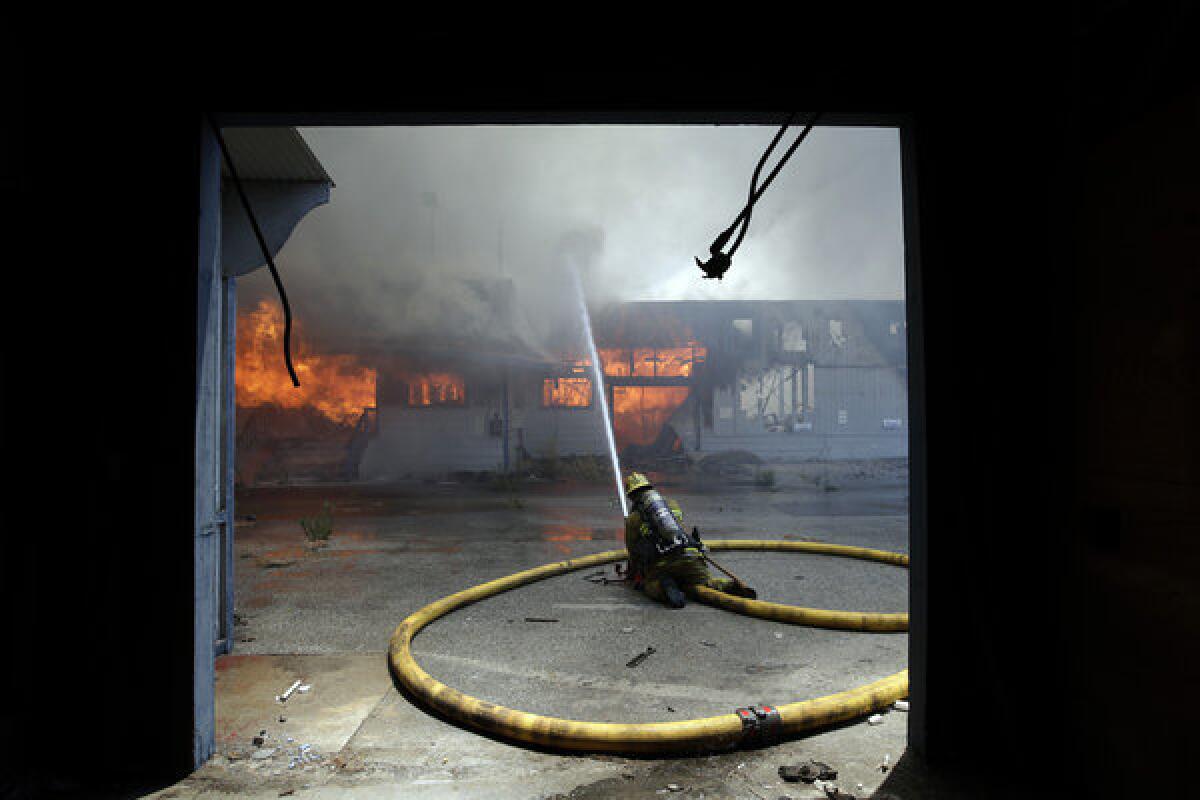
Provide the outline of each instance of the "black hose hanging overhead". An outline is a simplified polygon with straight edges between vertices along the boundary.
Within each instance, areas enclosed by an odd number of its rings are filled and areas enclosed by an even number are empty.
[[[206,114],[206,118],[213,130],[224,160],[258,243],[265,258],[280,299],[284,315],[284,355],[286,367],[294,387],[299,388],[300,383],[292,361],[291,348],[292,313],[285,289],[269,248],[249,201],[219,127],[210,115]]]
[[[732,257],[740,245],[748,229],[754,206],[790,158],[812,129],[822,112],[815,112],[795,141],[791,144],[760,188],[757,182],[766,161],[799,112],[793,112],[780,128],[760,159],[752,177],[748,201],[729,227],[720,233],[709,247],[711,258],[705,263],[696,258],[697,266],[705,273],[704,278],[715,278],[720,280],[731,265]],[[734,243],[727,253],[722,250],[740,224],[741,228]]]

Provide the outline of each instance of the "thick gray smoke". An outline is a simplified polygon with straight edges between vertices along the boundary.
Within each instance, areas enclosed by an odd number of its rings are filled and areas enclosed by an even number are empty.
[[[488,302],[456,278],[511,279],[519,312],[517,337],[541,345],[555,320],[572,308],[566,254],[581,264],[591,303],[638,300],[802,299],[845,298],[898,299],[903,297],[902,226],[898,135],[891,129],[820,128],[813,131],[757,206],[750,230],[724,282],[703,280],[692,257],[708,258],[707,246],[745,204],[751,172],[775,129],[761,126],[479,126],[301,130],[304,137],[337,183],[329,205],[315,210],[301,223],[278,259],[297,314],[311,334],[347,342],[348,330],[367,336],[424,336],[447,325],[483,335],[492,323]],[[243,303],[274,294],[268,277],[260,271],[242,281]],[[777,149],[785,149],[795,131]]]

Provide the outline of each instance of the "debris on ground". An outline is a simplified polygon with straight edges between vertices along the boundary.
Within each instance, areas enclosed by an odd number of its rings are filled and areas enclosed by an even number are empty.
[[[667,785],[667,789],[672,792],[678,792],[683,790],[683,787],[678,784],[672,783]]]
[[[656,652],[655,648],[651,646],[641,653],[640,653],[628,662],[626,666],[631,668],[639,665],[651,655]]]
[[[286,702],[291,695],[301,686],[302,682],[301,680],[296,680],[290,687],[281,694],[276,696],[276,700],[279,702]]]
[[[631,626],[626,626],[621,629],[621,632],[625,634],[634,633],[635,628]]]
[[[826,796],[829,800],[857,800],[857,796],[842,791],[834,786],[825,786],[824,789]]]
[[[788,782],[799,782],[812,783],[818,780],[835,780],[838,774],[836,770],[826,763],[814,760],[810,760],[802,764],[780,766],[778,772],[781,779]]]
[[[294,795],[294,789],[288,789],[279,792],[278,796],[281,797],[290,796]]]
[[[284,716],[280,716],[277,720],[281,723],[285,723],[288,719]]]
[[[764,674],[780,672],[786,669],[788,665],[780,664],[763,664],[761,665],[750,665],[745,668],[746,674]]]
[[[708,641],[702,640],[700,642],[701,645],[709,647],[717,647],[716,643]]]
[[[667,706],[666,709],[669,712],[674,714],[675,710],[672,706]]]
[[[599,582],[599,579],[602,579],[606,574],[604,570],[599,571],[582,577],[584,579],[593,582]]]
[[[303,684],[297,687],[297,691],[301,693],[306,693],[311,690],[312,686],[307,684]]]
[[[527,622],[559,622],[560,620],[556,618],[538,617],[526,617],[523,619]]]
[[[869,717],[867,721],[870,726],[876,726],[882,724],[884,717],[880,714],[874,714]]]
[[[880,768],[882,772],[886,773],[890,767],[890,754],[885,753],[882,764]]]
[[[347,773],[355,773],[364,771],[366,767],[360,756],[356,754],[351,756],[338,755],[334,756],[331,763],[339,771]]]
[[[259,735],[260,736],[256,736],[252,739],[252,743],[255,747],[260,748],[264,745],[265,741],[263,736]]]
[[[893,705],[894,710],[909,712],[910,705],[908,700],[897,700]]]
[[[777,639],[781,639],[783,638],[783,634],[779,632],[775,632],[773,636]]]
[[[251,758],[255,760],[262,760],[269,759],[276,752],[276,748],[261,748],[252,753]]]

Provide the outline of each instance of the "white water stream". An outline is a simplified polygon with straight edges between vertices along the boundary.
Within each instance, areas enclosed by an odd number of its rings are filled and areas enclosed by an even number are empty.
[[[603,420],[618,497],[621,506],[623,518],[628,515],[628,507],[624,490],[612,422],[608,407],[603,368],[596,348],[584,290],[578,269],[573,266],[572,270],[580,314],[585,332],[599,405]]]

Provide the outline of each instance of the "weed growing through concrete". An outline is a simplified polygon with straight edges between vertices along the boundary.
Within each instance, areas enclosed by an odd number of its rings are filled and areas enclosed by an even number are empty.
[[[310,542],[327,541],[333,532],[332,505],[326,500],[322,505],[322,511],[314,517],[300,518],[300,524],[304,531],[306,537]]]

